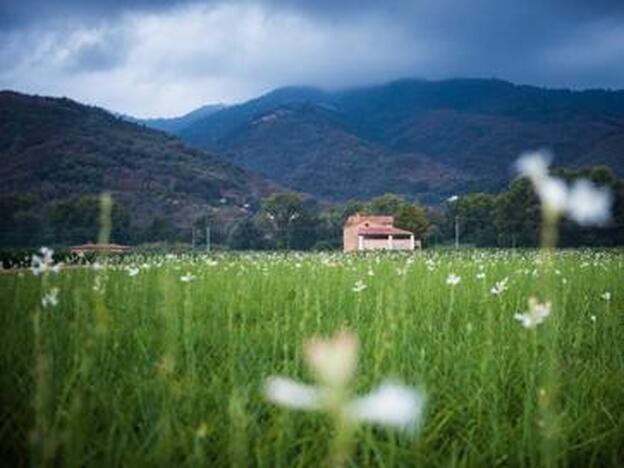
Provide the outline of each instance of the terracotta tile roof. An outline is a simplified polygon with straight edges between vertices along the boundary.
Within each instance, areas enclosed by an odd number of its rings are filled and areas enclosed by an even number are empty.
[[[385,235],[383,236],[392,235],[413,235],[410,231],[388,226],[378,227],[363,227],[358,229],[358,235]]]

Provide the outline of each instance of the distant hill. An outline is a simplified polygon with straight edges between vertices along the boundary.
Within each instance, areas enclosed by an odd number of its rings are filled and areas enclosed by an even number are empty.
[[[147,126],[156,129],[166,131],[171,133],[175,133],[203,118],[207,117],[217,112],[226,108],[226,106],[222,104],[212,104],[203,106],[179,117],[167,118],[161,118],[141,119],[123,115],[120,116],[129,121]]]
[[[624,175],[624,91],[593,90],[585,91],[555,90],[516,85],[499,80],[460,79],[442,81],[402,80],[384,85],[333,92],[312,88],[282,88],[242,104],[228,107],[198,119],[173,131],[188,143],[218,152],[231,160],[293,189],[306,191],[323,198],[337,200],[396,192],[425,201],[434,202],[456,192],[491,191],[504,187],[512,176],[511,165],[521,152],[539,147],[551,148],[556,155],[555,164],[575,168],[593,165],[608,165],[620,175]]]
[[[26,194],[36,199],[36,206],[40,211],[54,203],[74,197],[111,191],[114,199],[125,207],[133,225],[140,226],[161,218],[181,228],[188,227],[199,217],[207,213],[228,212],[233,216],[257,205],[260,199],[275,187],[263,179],[208,152],[191,148],[173,136],[126,121],[98,108],[85,106],[71,100],[34,96],[2,91],[0,97],[0,198],[15,200],[15,195]],[[17,208],[16,203],[0,204],[4,211]],[[4,221],[13,214],[3,212]]]

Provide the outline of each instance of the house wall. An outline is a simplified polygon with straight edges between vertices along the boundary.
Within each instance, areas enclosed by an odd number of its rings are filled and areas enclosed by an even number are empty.
[[[370,238],[364,237],[363,246],[364,250],[376,250],[387,249],[389,248],[388,239],[386,238]]]
[[[357,233],[359,225],[353,225],[344,227],[343,232],[343,248],[345,252],[358,250],[358,237]]]
[[[393,239],[393,249],[398,250],[411,250],[411,242],[409,238],[405,239],[400,238],[398,239],[394,238],[396,239]]]
[[[363,244],[365,250],[381,250],[390,249],[389,241],[388,238],[371,238],[365,237]],[[393,238],[392,243],[392,250],[411,250],[411,243],[409,238],[405,239],[401,238]]]

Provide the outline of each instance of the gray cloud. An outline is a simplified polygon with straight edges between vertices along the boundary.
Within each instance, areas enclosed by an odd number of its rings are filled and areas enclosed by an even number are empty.
[[[618,0],[527,0],[523,2],[492,0],[396,0],[385,2],[369,0],[235,0],[138,0],[130,3],[122,0],[87,1],[83,0],[0,0],[0,86],[31,92],[68,95],[87,102],[138,115],[162,115],[179,113],[210,101],[231,101],[244,99],[277,86],[289,84],[309,84],[330,87],[360,85],[413,75],[432,79],[463,76],[504,78],[517,82],[559,87],[624,87],[624,3]]]

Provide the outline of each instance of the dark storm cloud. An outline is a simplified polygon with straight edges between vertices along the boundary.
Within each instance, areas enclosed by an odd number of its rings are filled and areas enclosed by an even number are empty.
[[[393,79],[409,75],[434,79],[465,76],[502,78],[517,82],[557,87],[601,87],[624,88],[624,0],[390,0],[132,0],[0,0],[0,86],[44,93],[75,93],[77,98],[135,113],[166,113],[201,104],[203,100],[239,100],[280,85],[302,83],[323,86],[351,86]]]
[[[135,11],[158,11],[191,1],[173,0],[132,0],[128,1],[120,0],[20,0],[0,0],[0,27],[9,29],[23,27],[36,22],[62,18],[67,16],[89,20],[100,19],[104,17],[116,16],[121,13]]]

